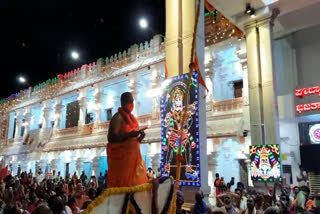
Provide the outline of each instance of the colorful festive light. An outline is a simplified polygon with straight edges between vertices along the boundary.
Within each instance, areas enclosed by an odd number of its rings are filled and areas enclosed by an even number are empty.
[[[296,105],[296,112],[300,113],[308,111],[320,110],[320,102],[316,102],[314,103],[306,104],[302,104]]]
[[[181,177],[180,185],[187,186],[200,186],[200,162],[199,139],[198,96],[198,73],[195,71],[192,75],[192,80],[194,84],[190,84],[190,93],[188,111],[189,119],[187,117],[183,131],[181,142],[182,142],[181,153],[182,157],[177,154],[180,135],[176,133],[179,131],[181,113],[184,108],[183,103],[183,95],[185,92],[184,87],[186,86],[186,82],[188,78],[188,74],[186,74],[168,79],[162,84],[163,92],[161,98],[161,142],[162,146],[161,151],[161,173],[163,174],[175,176],[175,171],[176,163],[175,161],[183,159],[182,163],[183,167]],[[170,171],[170,166],[173,167]],[[170,158],[172,154],[172,159]]]
[[[313,144],[320,144],[320,124],[314,124],[316,125],[312,125],[309,130],[309,134],[310,140]]]
[[[295,92],[295,96],[298,97],[299,97],[303,98],[304,96],[309,95],[318,94],[319,97],[320,95],[320,86],[316,86],[307,88],[296,89]]]
[[[280,172],[281,172],[280,167],[279,145],[277,144],[273,144],[275,145],[270,145],[250,146],[249,152],[250,150],[250,170],[251,176],[253,181],[265,181],[265,182],[269,181],[274,181],[277,179],[281,179]]]

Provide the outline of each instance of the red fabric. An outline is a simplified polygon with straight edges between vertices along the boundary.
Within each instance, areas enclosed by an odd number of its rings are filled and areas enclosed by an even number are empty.
[[[142,184],[147,183],[147,176],[146,167],[141,155],[140,150],[140,143],[137,137],[133,137],[126,140],[122,142],[116,143],[109,142],[107,145],[107,156],[108,168],[107,183],[108,187],[129,187]],[[134,116],[134,115],[129,112],[125,109],[119,107],[118,111],[121,116],[125,122],[120,128],[122,133],[128,133],[135,130],[136,132],[139,129],[138,122]]]
[[[30,214],[32,214],[36,208],[34,204],[32,204],[28,206],[27,209]]]
[[[218,178],[215,182],[216,190],[216,195],[217,197],[220,193],[220,184],[221,180],[219,179]]]
[[[209,0],[205,0],[205,8],[210,12],[214,12],[215,10],[215,8],[207,1]]]
[[[1,176],[3,179],[8,176],[8,166],[6,167],[1,169]]]
[[[165,60],[165,79],[168,78],[168,73],[167,62]]]
[[[107,152],[108,172],[107,181],[108,187],[129,187],[147,183],[147,176],[146,167],[141,155],[140,150],[140,144],[138,138],[130,138],[124,142],[118,143],[107,143]]]
[[[122,117],[125,121],[125,125],[122,127],[121,128],[122,130],[120,131],[127,133],[131,132],[131,131],[135,130],[137,131],[139,129],[138,122],[134,116],[134,115],[122,108],[119,108],[118,111]]]

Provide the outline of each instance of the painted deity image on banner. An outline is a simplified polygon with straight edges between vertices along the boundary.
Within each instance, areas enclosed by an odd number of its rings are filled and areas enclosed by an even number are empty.
[[[175,177],[176,169],[176,161],[180,137],[179,131],[182,125],[181,149],[181,153],[183,157],[181,172],[181,177],[180,181],[181,185],[198,186],[200,185],[199,150],[199,139],[198,100],[198,75],[195,71],[192,76],[192,81],[190,87],[188,99],[188,108],[185,117],[185,122],[181,124],[185,113],[184,99],[186,91],[188,75],[187,74],[165,80],[168,83],[164,89],[161,98],[161,139],[162,143],[161,150],[161,171],[163,175]]]
[[[280,158],[279,145],[277,144],[268,144],[270,145],[250,146],[250,167],[251,177],[253,181],[274,181],[278,179],[281,179],[280,162]]]

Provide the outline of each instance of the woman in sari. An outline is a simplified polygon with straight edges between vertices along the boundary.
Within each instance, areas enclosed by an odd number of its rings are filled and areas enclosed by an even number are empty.
[[[119,108],[117,113],[111,118],[108,134],[107,154],[108,168],[108,174],[107,181],[108,187],[129,187],[147,183],[147,176],[146,167],[140,152],[140,143],[145,136],[144,130],[139,130],[138,122],[132,113],[131,113],[134,107],[134,100],[132,94],[128,92],[121,94],[121,108]]]

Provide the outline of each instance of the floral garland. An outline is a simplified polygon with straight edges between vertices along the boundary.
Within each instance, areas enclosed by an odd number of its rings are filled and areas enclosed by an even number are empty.
[[[91,203],[90,203],[88,207],[84,212],[84,214],[90,214],[93,210],[96,207],[103,203],[104,200],[111,195],[118,194],[128,193],[137,192],[147,191],[152,189],[152,185],[153,184],[149,183],[141,185],[132,187],[109,188],[105,191],[96,199]]]

